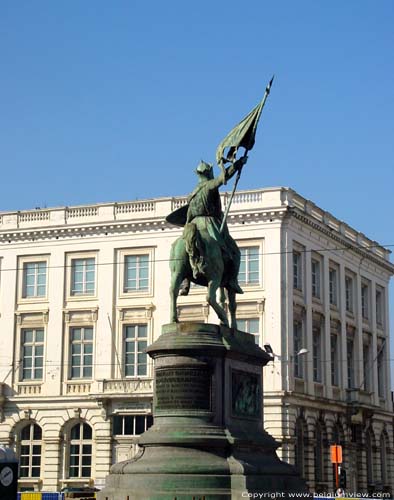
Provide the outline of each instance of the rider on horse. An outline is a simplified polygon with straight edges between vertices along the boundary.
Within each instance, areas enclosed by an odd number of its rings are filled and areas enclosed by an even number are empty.
[[[229,233],[226,221],[220,231],[223,219],[219,187],[225,184],[247,161],[246,155],[224,169],[223,165],[221,174],[214,179],[212,164],[201,161],[196,170],[199,180],[198,184],[188,199],[187,219],[183,236],[186,242],[187,251],[195,280],[204,273],[205,260],[204,256],[205,250],[202,246],[201,239],[196,239],[194,235],[206,231],[209,236],[219,243],[226,266],[231,272],[226,272],[227,276],[232,276],[228,284],[236,293],[243,293],[237,279],[240,263],[240,252],[236,243]],[[185,278],[180,293],[185,296],[189,292],[190,281]]]

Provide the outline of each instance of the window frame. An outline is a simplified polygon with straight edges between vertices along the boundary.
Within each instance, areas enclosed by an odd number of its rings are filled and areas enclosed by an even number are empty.
[[[304,274],[303,251],[297,247],[293,249],[292,254],[293,289],[302,292],[304,288],[304,282],[303,284]]]
[[[146,345],[144,349],[146,349],[149,344],[149,338],[150,332],[149,323],[145,321],[127,321],[122,324],[122,366],[123,376],[128,379],[139,378],[149,378],[150,367],[149,358],[147,353],[136,348],[139,342],[144,342]],[[127,338],[126,329],[134,327],[134,337]],[[139,337],[138,335],[140,327],[145,327],[145,336]],[[146,367],[145,373],[143,374],[138,373],[138,367],[141,365]],[[127,374],[127,366],[134,366],[133,374]],[[127,362],[127,355],[133,355],[134,360],[132,364]],[[143,354],[145,355],[145,363],[139,363],[139,356]],[[133,351],[128,351],[127,346],[129,345],[133,345]]]
[[[363,344],[363,390],[366,392],[372,392],[372,383],[370,370],[371,366],[371,354],[372,345],[370,341],[364,341]]]
[[[322,259],[312,254],[311,263],[311,290],[312,298],[320,301],[322,298]],[[314,264],[318,264],[318,272],[314,271]]]
[[[48,302],[49,268],[50,254],[38,254],[36,255],[28,255],[18,256],[18,302],[23,303],[35,303]],[[39,264],[41,263],[45,263],[45,291],[44,295],[36,295],[28,296],[25,292],[26,275],[25,274],[25,266],[32,264]],[[36,288],[37,283],[33,284]]]
[[[305,460],[305,442],[306,428],[306,424],[302,417],[297,417],[294,428],[294,466],[301,477],[305,478],[306,461]]]
[[[150,247],[145,246],[141,247],[136,247],[119,249],[117,250],[118,272],[118,294],[119,298],[124,299],[137,296],[151,297],[154,293],[154,277],[155,247]],[[147,266],[148,272],[148,285],[146,289],[139,288],[133,289],[127,289],[126,282],[126,261],[128,257],[139,257],[141,256],[148,256],[148,262]]]
[[[325,462],[326,454],[326,450],[324,445],[325,441],[325,430],[323,422],[319,421],[315,421],[315,444],[314,448],[315,474],[315,479],[316,483],[320,483],[324,482],[326,473],[326,466]]]
[[[19,341],[20,351],[20,358],[21,362],[19,372],[19,382],[26,383],[43,383],[45,375],[45,349],[46,345],[45,341],[46,335],[46,330],[44,326],[39,326],[29,327],[25,325],[19,329],[20,343]],[[24,347],[31,347],[34,354],[37,347],[42,347],[42,354],[40,355],[24,356]],[[30,369],[33,375],[37,370],[41,370],[41,377],[32,376],[31,378],[25,378],[24,373],[25,369]],[[33,340],[29,342],[24,342],[24,335],[29,331],[33,332],[32,333]],[[25,358],[32,358],[31,367],[25,367]],[[42,332],[42,341],[36,339],[38,330]],[[41,366],[37,365],[37,359],[41,359],[42,363]]]
[[[246,317],[240,316],[242,317],[237,318],[237,329],[244,332],[248,333],[254,336],[255,342],[258,346],[262,347],[262,322],[260,317]],[[252,331],[251,324],[254,325],[256,324],[257,321],[257,327],[256,331]],[[239,323],[244,322],[246,329],[241,329]]]
[[[66,472],[67,482],[78,481],[85,480],[83,481],[88,481],[92,478],[93,474],[94,443],[93,426],[85,421],[74,422],[69,428],[66,437],[67,442],[66,451]],[[79,438],[72,438],[72,431],[77,426],[79,426]],[[90,429],[91,435],[90,439],[84,437],[85,427],[87,425]],[[78,456],[78,465],[71,464],[71,456]],[[90,455],[90,465],[83,464],[83,458]],[[78,467],[78,475],[71,475],[71,468]],[[89,467],[89,475],[81,475],[82,469]],[[72,449],[71,446],[78,446],[78,453],[71,453]],[[84,446],[90,446],[90,454],[84,452]]]
[[[69,360],[68,365],[68,381],[84,380],[89,381],[94,380],[95,356],[95,326],[92,324],[84,324],[80,325],[76,324],[68,325],[68,336],[69,340],[68,345],[68,356]],[[73,363],[73,345],[81,345],[81,353],[75,353],[75,357],[79,354],[81,361],[79,365],[74,366]],[[83,373],[86,368],[91,368],[91,376],[72,376],[73,369],[78,367],[79,366],[80,374]],[[72,336],[75,330],[81,330],[81,341],[76,340],[74,342]],[[92,332],[92,339],[85,339],[85,330],[90,329]],[[92,360],[90,365],[86,364],[82,361],[86,356],[91,356]],[[92,353],[84,352],[84,347],[91,344],[92,348]]]
[[[66,289],[66,295],[67,301],[92,301],[97,299],[99,275],[98,270],[98,251],[90,251],[88,252],[71,252],[66,254],[66,266],[67,270]],[[73,285],[74,281],[73,272],[73,262],[77,260],[87,260],[90,259],[94,259],[94,291],[87,293],[73,293]]]
[[[124,267],[123,294],[145,292],[149,291],[149,254],[129,254],[124,256]],[[130,269],[135,269],[135,278],[130,277],[129,274]],[[136,260],[135,261],[135,265],[131,266],[128,261],[132,259]],[[135,287],[129,285],[129,282],[135,282]],[[143,273],[146,269],[147,276],[143,278]]]
[[[377,361],[377,385],[378,395],[380,399],[386,399],[386,344],[385,339],[381,339],[378,343],[377,348],[376,363]]]
[[[237,242],[238,247],[240,251],[240,269],[238,275],[238,281],[241,287],[250,289],[257,288],[263,288],[264,279],[263,266],[263,243],[260,241],[246,240],[242,240]],[[240,280],[241,264],[243,260],[243,251],[251,249],[257,249],[256,259],[252,259],[248,258],[245,262],[245,281]],[[249,280],[249,275],[255,271],[251,271],[248,269],[250,262],[257,262],[258,267],[257,271],[258,275],[258,279],[254,281]]]
[[[387,481],[388,475],[388,464],[387,457],[390,456],[390,449],[388,445],[390,441],[385,429],[381,433],[380,440],[379,440],[381,471],[381,481],[384,487],[389,482]]]
[[[150,428],[153,424],[153,414],[141,413],[120,413],[117,412],[112,415],[111,428],[111,434],[114,439],[125,438],[131,438],[140,436],[144,432]],[[140,433],[136,433],[137,427],[137,418],[144,418],[144,430]],[[119,433],[115,433],[115,418],[122,420],[120,424],[123,432]],[[131,425],[133,432],[131,433],[125,432],[126,426],[127,428],[126,421],[127,417],[131,419]]]
[[[337,308],[339,307],[339,270],[337,266],[331,264],[328,271],[329,279],[329,302],[330,306]]]
[[[375,456],[374,449],[374,436],[372,431],[370,427],[365,431],[365,442],[366,464],[366,478],[368,487],[373,485],[375,476],[374,471],[375,459],[374,454]]]
[[[345,275],[345,310],[347,314],[353,315],[355,311],[354,298],[355,300],[355,277],[347,273]],[[350,286],[348,286],[348,285],[350,281]]]
[[[379,329],[383,329],[385,325],[385,289],[377,285],[375,290],[375,294],[376,324]]]
[[[320,384],[323,383],[323,368],[322,364],[323,354],[323,344],[322,325],[312,325],[312,339],[313,361],[313,381]],[[316,340],[317,336],[319,340],[317,344]]]
[[[340,369],[339,362],[340,356],[339,352],[340,346],[340,337],[339,333],[335,331],[330,331],[330,351],[331,355],[330,362],[330,382],[333,387],[339,387],[341,378],[340,375]]]
[[[294,319],[293,322],[293,371],[294,377],[300,379],[305,380],[305,371],[304,356],[296,354],[303,348],[304,338],[304,322],[298,319]],[[300,333],[296,337],[296,331]],[[297,325],[297,328],[294,327]]]
[[[367,322],[370,321],[371,311],[371,289],[370,282],[363,280],[361,283],[361,312],[362,320]]]
[[[17,446],[17,454],[19,458],[19,477],[20,481],[32,480],[39,481],[41,476],[41,472],[43,451],[42,427],[34,421],[30,420],[17,430],[16,434]],[[22,432],[27,428],[29,428],[29,439],[22,439]],[[35,426],[40,430],[40,437],[35,440]],[[22,455],[22,447],[28,447],[29,449],[28,453]],[[28,468],[28,475],[22,475],[21,469]],[[23,457],[27,457],[27,465],[22,465]],[[35,457],[38,457],[39,464],[37,465],[33,463]],[[39,453],[35,453],[34,448],[38,446],[40,448]],[[36,475],[32,474],[33,469],[38,469],[38,474]]]
[[[96,279],[95,258],[93,257],[86,258],[77,258],[71,259],[71,286],[70,293],[73,297],[78,296],[94,296],[95,294]],[[89,279],[89,273],[93,273],[93,279]],[[77,275],[82,274],[82,279],[77,279]],[[81,270],[77,269],[77,266],[82,268]],[[79,286],[81,287],[81,291],[78,290]]]
[[[346,342],[346,349],[347,371],[347,389],[356,389],[355,368],[354,351],[355,353],[354,344],[354,337],[347,335]]]

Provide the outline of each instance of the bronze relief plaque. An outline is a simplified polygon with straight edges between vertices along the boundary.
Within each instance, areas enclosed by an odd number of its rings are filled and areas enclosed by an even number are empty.
[[[232,396],[231,400],[233,416],[239,417],[260,419],[261,415],[261,379],[260,375],[253,373],[236,370],[231,370],[231,392]]]

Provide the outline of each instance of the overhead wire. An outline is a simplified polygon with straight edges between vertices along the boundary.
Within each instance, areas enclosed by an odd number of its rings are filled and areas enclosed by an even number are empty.
[[[301,249],[297,248],[297,253],[311,253],[332,252],[356,249],[367,250],[375,248],[394,248],[394,243],[392,244],[363,246],[363,245],[354,246],[356,245],[336,247],[326,247],[307,249]],[[284,250],[286,251],[268,252],[258,252],[253,255],[262,256],[285,255],[292,254],[294,250]],[[140,247],[132,246],[133,247],[118,249],[123,251],[132,250],[134,252],[139,250],[144,251],[150,250],[152,247],[148,245]],[[123,265],[125,261],[114,261],[106,262],[96,262],[94,266],[119,265]],[[148,261],[152,263],[170,262],[182,259],[178,258],[165,258],[161,259],[153,258]],[[70,268],[74,267],[72,263],[69,264],[49,265],[48,264],[47,269],[53,269]],[[23,271],[23,264],[22,266],[14,267],[0,268],[0,272],[19,271]],[[29,262],[34,262],[34,257],[45,259],[49,254],[45,253],[36,255],[29,253]],[[91,250],[84,250],[82,253],[87,256],[89,253],[98,255],[99,251]],[[22,258],[27,257],[27,255],[19,255],[18,257]],[[75,252],[65,252],[69,255],[71,255]],[[387,263],[394,265],[392,261],[387,261]],[[248,246],[259,246],[252,243]],[[132,255],[140,255],[136,253],[131,254]],[[372,255],[379,257],[376,253]],[[78,258],[88,258],[83,256]]]

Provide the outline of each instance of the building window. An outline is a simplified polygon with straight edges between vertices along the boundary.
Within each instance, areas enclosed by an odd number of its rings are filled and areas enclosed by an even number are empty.
[[[345,276],[345,290],[346,310],[347,312],[352,313],[354,312],[354,305],[353,278],[349,276]]]
[[[71,367],[71,379],[88,379],[92,378],[93,360],[93,327],[74,327],[70,329]]]
[[[330,267],[329,272],[329,296],[330,304],[336,306],[338,305],[338,274],[336,269]]]
[[[258,346],[260,343],[260,322],[258,318],[252,318],[248,319],[237,319],[237,329],[241,331],[246,332],[253,335],[254,337],[255,342]]]
[[[371,381],[370,372],[371,368],[370,357],[370,345],[368,344],[364,344],[363,347],[363,368],[364,390],[366,391],[370,391],[371,389]]]
[[[387,483],[387,457],[389,456],[390,452],[387,445],[388,440],[384,433],[382,433],[380,439],[380,451],[381,473],[381,480],[384,487]]]
[[[312,296],[320,299],[321,295],[321,265],[320,261],[313,259],[312,258],[311,264],[312,286]]]
[[[19,474],[21,478],[36,478],[40,477],[42,431],[40,426],[34,423],[30,423],[22,428],[17,438],[18,442],[17,447],[19,458]]]
[[[321,327],[313,327],[312,336],[313,334],[313,380],[316,382],[322,382],[322,340]]]
[[[293,343],[294,357],[293,355],[294,363],[294,376],[298,378],[303,378],[303,356],[298,354],[303,347],[303,338],[302,323],[299,321],[294,321],[293,326]]]
[[[80,258],[76,259],[71,259],[71,295],[75,296],[88,295],[94,295],[95,291],[95,258]]]
[[[349,338],[347,340],[347,387],[350,389],[355,388],[354,366],[354,340]]]
[[[32,298],[45,297],[46,295],[47,266],[47,261],[41,261],[37,262],[23,262],[23,282],[22,289],[23,287],[22,298]]]
[[[335,423],[333,426],[332,431],[332,444],[342,445],[344,440],[343,437],[343,432],[341,428],[339,423]]]
[[[295,429],[295,459],[294,464],[297,471],[301,477],[305,477],[305,453],[304,438],[305,440],[304,431],[304,425],[302,419],[298,418],[296,422]]]
[[[240,247],[241,256],[240,267],[238,277],[239,283],[245,285],[255,285],[260,283],[260,260],[259,251],[260,247],[256,246],[251,247]]]
[[[334,387],[339,385],[339,369],[340,369],[338,361],[338,336],[336,333],[332,333],[330,337],[331,353],[331,383]]]
[[[131,377],[147,375],[147,355],[146,351],[147,345],[147,324],[136,324],[132,325],[124,325],[124,358],[125,376]]]
[[[31,380],[42,380],[43,378],[44,341],[44,329],[21,329],[21,340],[22,338],[21,346],[22,372],[22,380],[26,381]]]
[[[383,291],[377,288],[376,293],[376,321],[378,326],[382,327],[383,325]]]
[[[314,449],[315,467],[315,474],[316,482],[322,482],[324,479],[324,451],[323,438],[323,434],[320,422],[317,422],[315,428],[316,444]]]
[[[143,255],[125,255],[125,260],[124,292],[143,291],[147,291],[149,288],[149,257],[148,253]]]
[[[302,290],[302,258],[301,253],[297,251],[293,251],[293,285],[294,289],[301,290]]]
[[[384,354],[385,349],[383,344],[378,351],[377,360],[377,364],[378,386],[378,393],[379,397],[384,398],[385,396],[385,380],[384,359]]]
[[[362,318],[365,319],[369,319],[369,286],[366,284],[362,284],[361,289],[361,293],[362,313]]]
[[[78,423],[72,427],[70,431],[69,452],[69,478],[88,478],[91,476],[92,454],[92,428],[87,423]]]
[[[113,415],[113,435],[132,436],[139,435],[146,431],[153,423],[153,415]]]
[[[366,455],[367,477],[367,483],[368,485],[372,485],[374,477],[373,476],[373,468],[374,464],[373,455],[373,439],[372,434],[370,430],[369,429],[366,433]]]

